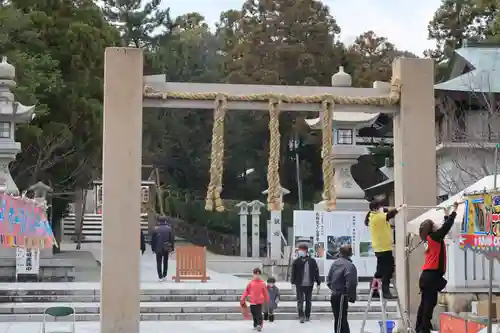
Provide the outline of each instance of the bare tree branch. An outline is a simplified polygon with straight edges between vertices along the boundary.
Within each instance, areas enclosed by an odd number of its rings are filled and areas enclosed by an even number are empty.
[[[500,142],[500,104],[490,86],[488,82],[475,82],[475,76],[469,75],[470,79],[469,86],[469,92],[457,92],[447,93],[447,96],[438,98],[436,105],[438,113],[436,124],[438,155],[438,166],[437,171],[438,185],[442,191],[451,194],[457,193],[473,183],[493,173],[495,162],[493,158],[495,146]],[[485,73],[481,73],[481,80],[485,81]],[[485,86],[489,89],[477,89]],[[449,97],[453,93],[453,98]]]

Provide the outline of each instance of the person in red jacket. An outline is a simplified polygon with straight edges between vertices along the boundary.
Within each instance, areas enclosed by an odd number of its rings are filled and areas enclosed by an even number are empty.
[[[447,283],[444,277],[446,270],[446,248],[444,239],[453,226],[457,211],[458,203],[454,202],[452,213],[445,212],[445,221],[439,229],[431,220],[426,220],[420,225],[419,234],[421,239],[426,245],[425,256],[425,260],[419,281],[419,285],[421,296],[421,301],[417,312],[416,329],[416,333],[429,333],[433,330],[431,322],[434,309],[437,304],[438,297],[438,293],[444,289]]]
[[[250,281],[241,297],[240,303],[243,307],[246,303],[247,298],[249,298],[250,306],[250,311],[252,315],[253,321],[253,326],[255,330],[261,331],[263,326],[263,306],[265,303],[270,301],[266,283],[261,279],[261,272],[260,268],[255,268],[253,271],[253,279]]]

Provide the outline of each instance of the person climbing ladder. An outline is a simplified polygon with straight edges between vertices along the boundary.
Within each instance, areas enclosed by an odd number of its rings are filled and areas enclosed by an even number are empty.
[[[393,299],[392,295],[390,291],[390,281],[394,273],[395,265],[392,248],[393,248],[393,236],[392,227],[389,221],[396,216],[399,211],[407,206],[403,205],[395,209],[385,210],[380,199],[376,199],[371,201],[369,207],[370,210],[367,215],[365,221],[365,225],[369,227],[372,241],[372,247],[375,253],[377,260],[377,265],[374,277],[381,280],[382,284],[382,291],[384,299]]]
[[[453,226],[458,206],[458,202],[455,202],[451,213],[445,212],[444,222],[439,229],[432,220],[426,220],[421,223],[419,230],[419,236],[426,246],[425,255],[425,260],[419,281],[419,285],[421,296],[421,301],[417,312],[416,329],[416,333],[429,333],[433,330],[431,323],[433,312],[438,300],[438,293],[446,287],[447,282],[444,276],[446,269],[446,248],[444,239]]]

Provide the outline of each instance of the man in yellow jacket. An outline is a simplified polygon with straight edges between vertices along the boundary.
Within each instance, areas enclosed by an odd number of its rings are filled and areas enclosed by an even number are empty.
[[[391,299],[392,295],[389,287],[390,281],[394,273],[395,265],[392,249],[393,249],[393,235],[392,226],[389,222],[404,206],[394,209],[389,210],[384,208],[380,200],[373,200],[369,206],[370,210],[367,215],[364,223],[369,227],[372,241],[372,247],[375,253],[377,260],[377,266],[375,276],[375,278],[382,280],[382,291],[384,299]]]

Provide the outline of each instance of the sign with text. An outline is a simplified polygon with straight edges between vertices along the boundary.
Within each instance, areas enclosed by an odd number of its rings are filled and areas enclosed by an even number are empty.
[[[39,206],[32,200],[28,198],[24,199],[19,197],[13,197],[6,194],[0,194],[0,243],[5,247],[42,248],[50,248],[56,244],[53,233],[45,212],[43,208]]]
[[[464,249],[470,249],[476,252],[489,256],[500,257],[500,193],[486,193],[482,194],[477,194],[466,196],[464,218],[461,231],[460,247]]]
[[[40,254],[40,250],[35,248],[25,248],[18,247],[16,250],[16,275],[39,275]]]
[[[272,259],[280,259],[282,250],[282,239],[281,232],[282,234],[281,224],[282,226],[281,217],[281,211],[271,211],[271,220],[270,224],[271,236],[270,240],[271,244],[271,248],[270,255]]]

